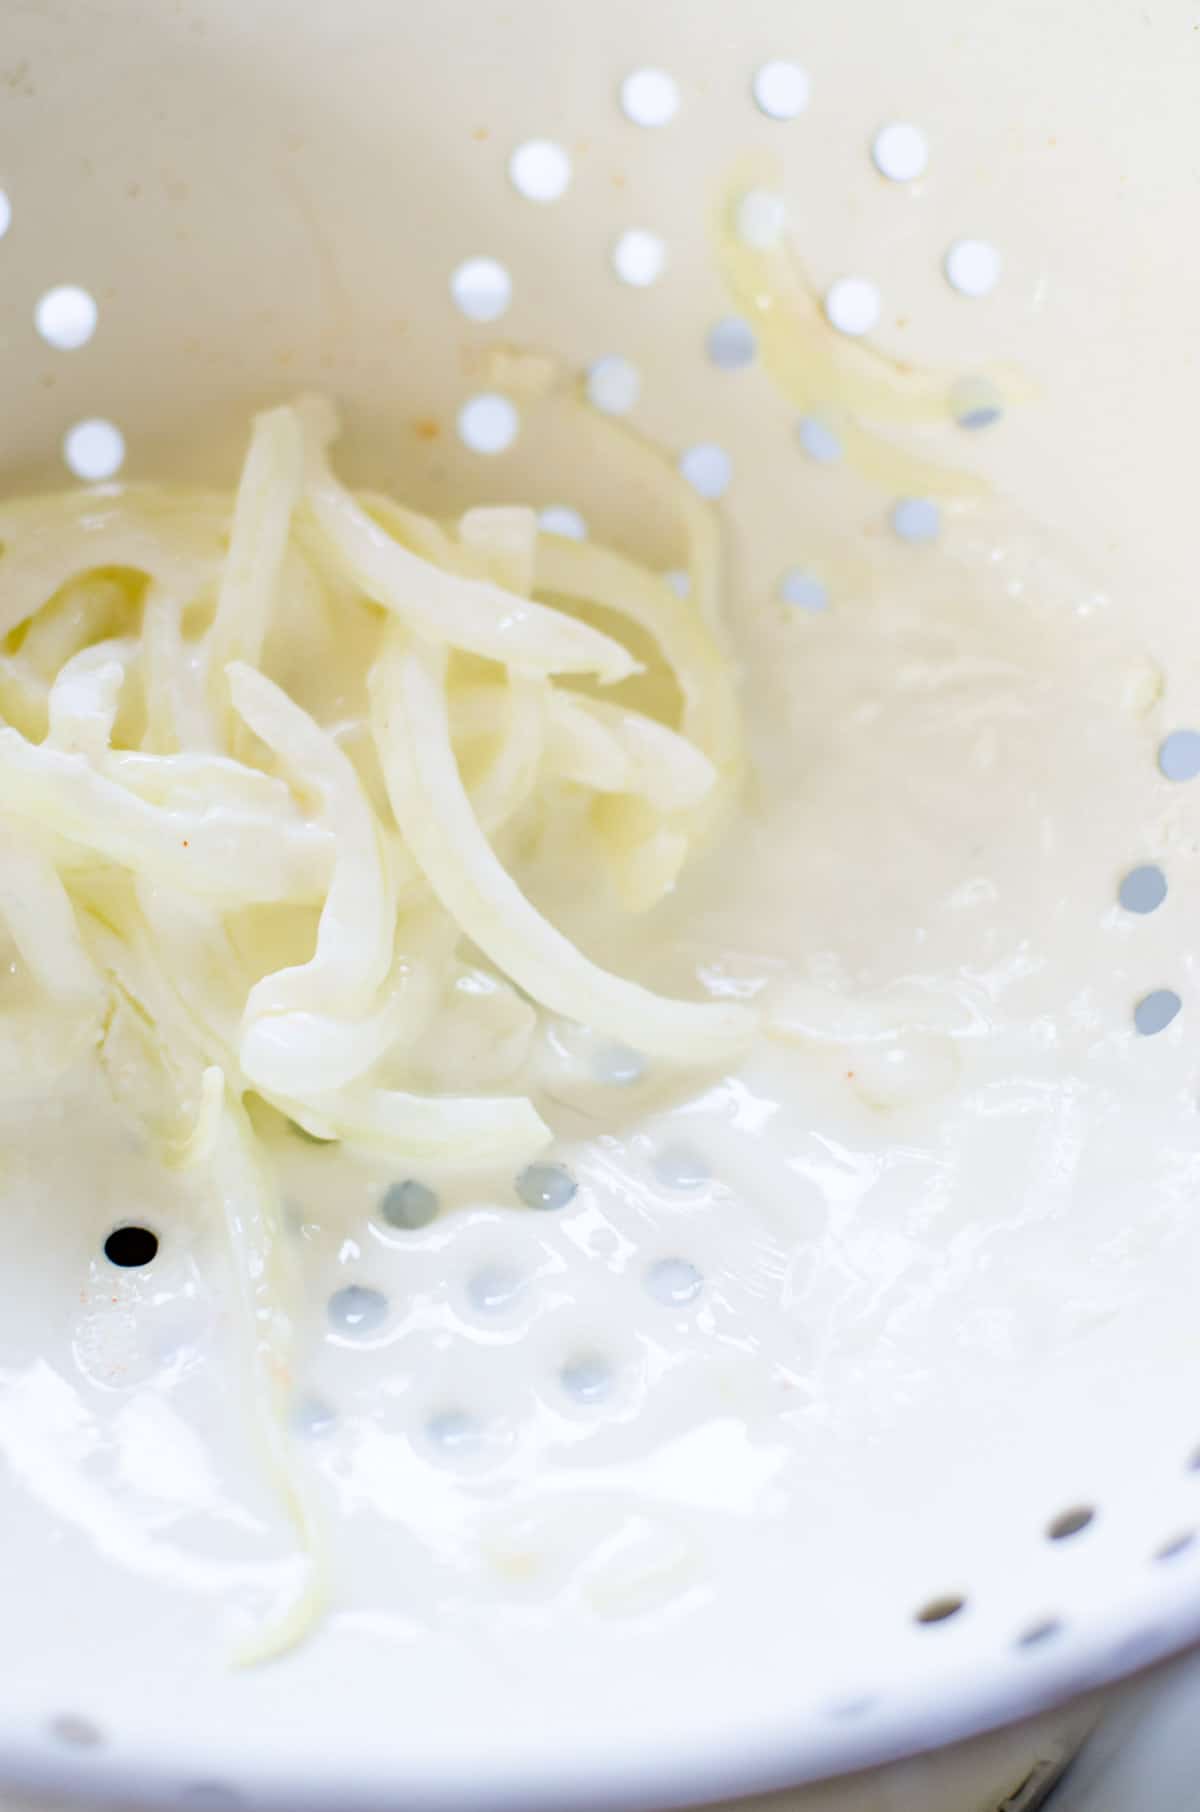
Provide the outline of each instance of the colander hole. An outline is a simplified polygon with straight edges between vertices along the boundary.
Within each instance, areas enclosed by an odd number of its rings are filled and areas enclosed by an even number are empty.
[[[464,1409],[455,1407],[438,1411],[429,1418],[425,1426],[425,1435],[430,1445],[447,1457],[465,1456],[477,1452],[482,1444],[482,1429],[477,1418]]]
[[[1182,998],[1171,989],[1157,989],[1144,996],[1134,1007],[1134,1023],[1136,1031],[1143,1036],[1154,1036],[1162,1032],[1175,1020],[1182,1008]]]
[[[621,1044],[611,1044],[600,1047],[593,1057],[593,1071],[597,1081],[607,1085],[628,1086],[640,1081],[645,1073],[646,1065],[643,1056],[631,1047]]]
[[[124,437],[115,424],[101,418],[89,418],[73,425],[65,434],[62,449],[64,462],[74,476],[86,482],[98,482],[113,477],[123,466],[125,455]]]
[[[458,433],[464,444],[473,451],[483,455],[492,456],[506,451],[516,438],[520,424],[519,411],[509,398],[495,393],[484,393],[468,399],[459,410],[457,418]]]
[[[955,418],[959,427],[969,431],[976,431],[992,425],[1002,419],[1002,410],[990,405],[971,409],[959,414]]]
[[[495,1265],[482,1267],[472,1275],[467,1284],[468,1301],[474,1310],[485,1315],[491,1315],[504,1311],[517,1299],[523,1287],[523,1281],[517,1272],[507,1266]]]
[[[1162,870],[1154,865],[1142,865],[1128,872],[1121,880],[1118,893],[1119,903],[1128,912],[1143,915],[1155,911],[1165,900],[1168,889],[1166,878]]]
[[[1170,732],[1159,745],[1158,762],[1161,773],[1169,780],[1180,782],[1193,780],[1200,772],[1200,732],[1189,729]]]
[[[995,246],[986,241],[970,238],[964,238],[953,243],[946,252],[944,263],[945,274],[952,287],[966,297],[979,299],[993,290],[999,278],[1001,267],[1000,253]]]
[[[310,1396],[302,1399],[295,1407],[292,1417],[292,1425],[296,1433],[304,1438],[319,1438],[332,1430],[337,1421],[337,1414],[327,1402],[317,1396]]]
[[[368,1286],[353,1284],[342,1287],[331,1295],[327,1304],[327,1314],[330,1325],[337,1333],[363,1339],[377,1331],[385,1323],[388,1313],[388,1298],[381,1292]]]
[[[525,199],[546,204],[558,199],[566,192],[571,180],[571,161],[565,149],[554,141],[541,139],[526,141],[514,150],[509,161],[509,176],[514,187]]]
[[[1075,1506],[1057,1515],[1047,1526],[1046,1535],[1049,1540],[1057,1542],[1069,1539],[1079,1534],[1091,1526],[1095,1519],[1095,1512],[1090,1506]]]
[[[671,1145],[664,1148],[654,1156],[653,1171],[659,1182],[674,1190],[695,1190],[711,1181],[711,1172],[705,1160],[692,1148],[684,1145]]]
[[[698,494],[708,500],[716,500],[723,495],[732,479],[732,462],[727,452],[715,443],[701,443],[687,449],[680,458],[679,465],[682,475]]]
[[[1196,1535],[1194,1531],[1186,1531],[1175,1536],[1160,1546],[1155,1552],[1153,1558],[1157,1563],[1168,1563],[1196,1546]]]
[[[891,512],[891,525],[894,532],[900,539],[915,544],[928,543],[936,539],[940,530],[941,519],[938,505],[929,498],[904,498],[897,501]]]
[[[660,236],[646,229],[629,229],[621,234],[613,247],[612,260],[614,271],[621,282],[634,287],[648,287],[658,280],[667,264],[667,246]]]
[[[0,238],[6,234],[11,224],[12,216],[12,211],[10,199],[5,191],[0,190]]]
[[[469,319],[483,323],[495,321],[506,312],[511,302],[512,282],[507,269],[495,259],[487,256],[477,256],[465,260],[453,272],[450,285],[453,299],[460,312]]]
[[[762,189],[751,189],[739,199],[735,216],[736,233],[743,243],[755,250],[769,250],[780,242],[786,223],[786,203],[783,196],[773,191]]]
[[[978,431],[993,425],[1003,418],[1003,400],[990,380],[980,377],[969,377],[957,381],[951,388],[949,398],[951,414],[959,428],[968,431]]]
[[[865,278],[848,276],[836,280],[825,294],[824,305],[827,318],[835,330],[852,337],[861,336],[871,331],[877,324],[881,313],[882,300],[878,287]]]
[[[732,316],[718,321],[709,331],[706,342],[707,356],[720,369],[729,370],[739,369],[753,362],[757,349],[755,336],[749,324],[742,317]]]
[[[98,322],[98,306],[93,296],[83,288],[75,285],[59,285],[43,293],[35,305],[34,324],[40,337],[55,348],[63,350],[78,350],[92,338]]]
[[[801,447],[808,456],[820,463],[827,464],[834,463],[840,459],[843,451],[840,439],[831,427],[818,416],[805,416],[797,423],[797,434]]]
[[[666,582],[679,597],[686,598],[691,594],[691,578],[687,572],[678,570],[669,570],[663,575]]]
[[[113,1229],[106,1238],[103,1249],[105,1257],[114,1265],[121,1268],[142,1268],[151,1263],[158,1252],[159,1242],[157,1235],[149,1228],[138,1225],[129,1225]]]
[[[701,1292],[704,1280],[701,1271],[690,1261],[677,1257],[667,1257],[654,1262],[645,1274],[646,1288],[651,1297],[663,1306],[682,1307],[693,1301]]]
[[[614,355],[604,357],[592,364],[588,371],[586,385],[588,398],[595,407],[608,414],[625,414],[634,408],[640,396],[641,380],[639,369],[627,359]]]
[[[946,1622],[960,1614],[965,1609],[966,1601],[964,1597],[951,1594],[936,1598],[928,1602],[916,1612],[915,1619],[917,1623],[928,1626],[939,1625]]]
[[[620,86],[620,108],[631,123],[648,128],[660,127],[670,122],[678,111],[680,100],[678,85],[669,73],[659,68],[645,67],[630,72]]]
[[[580,1403],[591,1404],[602,1401],[611,1391],[613,1379],[612,1367],[602,1354],[589,1352],[577,1355],[564,1364],[559,1375],[563,1390]]]
[[[586,540],[588,531],[586,521],[578,511],[568,506],[555,506],[544,507],[538,514],[538,527],[542,532],[579,541]]]
[[[778,592],[782,601],[791,606],[813,612],[824,611],[828,606],[829,600],[827,587],[820,579],[800,568],[793,568],[784,573],[779,583]]]
[[[566,1207],[577,1194],[578,1184],[563,1165],[548,1163],[533,1163],[519,1173],[515,1186],[518,1197],[528,1207],[539,1210],[558,1210]]]
[[[1061,1632],[1062,1626],[1058,1620],[1050,1618],[1034,1624],[1022,1632],[1016,1639],[1016,1646],[1026,1650],[1038,1647],[1050,1641]]]
[[[103,1741],[102,1733],[94,1722],[78,1714],[61,1714],[52,1720],[49,1727],[50,1733],[57,1741],[75,1749],[89,1749],[98,1747]]]
[[[927,140],[919,128],[908,122],[892,122],[880,128],[872,143],[872,157],[877,169],[883,176],[896,183],[907,183],[917,180],[926,170],[929,154]]]
[[[786,121],[796,118],[804,111],[810,98],[811,86],[808,74],[800,65],[787,60],[773,59],[760,66],[755,72],[752,82],[753,98],[762,113],[772,119]]]
[[[380,1212],[382,1219],[391,1227],[405,1231],[416,1231],[428,1226],[437,1216],[439,1209],[439,1198],[433,1189],[416,1179],[409,1178],[390,1185],[381,1199]]]

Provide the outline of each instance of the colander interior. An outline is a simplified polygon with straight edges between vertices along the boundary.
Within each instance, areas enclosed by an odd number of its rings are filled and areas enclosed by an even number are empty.
[[[665,448],[723,521],[728,625],[748,708],[754,779],[739,821],[651,932],[612,940],[632,970],[717,962],[730,990],[765,963],[867,993],[912,977],[965,991],[976,1017],[968,1036],[920,1033],[887,1058],[836,1044],[766,1052],[687,1099],[645,1099],[628,1051],[596,1051],[588,1110],[542,1176],[398,1201],[395,1176],[298,1149],[289,1185],[308,1292],[301,1443],[330,1514],[335,1607],[313,1638],[275,1665],[232,1670],[229,1648],[296,1567],[291,1536],[229,1394],[228,1276],[217,1231],[152,1194],[132,1203],[97,1150],[94,1188],[79,1200],[75,1142],[91,1134],[51,1111],[27,1127],[8,1212],[10,1307],[0,1339],[0,1443],[6,1462],[0,1771],[32,1782],[152,1788],[188,1803],[566,1803],[708,1794],[811,1778],[994,1724],[1181,1647],[1200,1631],[1195,1046],[1200,724],[1186,427],[1200,398],[1190,307],[1191,110],[1200,40],[1177,7],[791,6],[708,1],[415,9],[359,0],[303,18],[281,1],[61,4],[8,19],[0,110],[0,314],[8,487],[168,475],[231,484],[251,410],[305,389],[331,393],[344,411],[343,470],[438,514],[485,502],[532,502],[551,531],[609,541],[670,572],[681,549],[643,486],[536,392],[548,370]],[[959,402],[941,421],[873,420],[874,466],[853,458],[840,396],[802,408],[765,366],[763,318],[727,287],[713,223],[723,195],[780,207],[816,313],[895,377],[934,372]],[[113,1270],[104,1236],[132,1218],[161,1239],[152,1266]],[[981,478],[978,496],[907,483],[930,465]]]

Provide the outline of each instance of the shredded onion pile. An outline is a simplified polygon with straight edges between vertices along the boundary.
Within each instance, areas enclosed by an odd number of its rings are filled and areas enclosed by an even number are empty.
[[[230,1229],[263,1419],[281,1469],[289,1333],[274,1185],[248,1107],[262,1099],[311,1135],[375,1150],[403,1165],[525,1163],[550,1137],[534,1101],[511,1086],[541,1008],[670,1061],[719,1064],[743,1047],[754,1021],[739,1004],[666,999],[597,967],[530,903],[518,880],[523,851],[605,876],[619,905],[641,912],[670,892],[690,852],[711,828],[736,778],[741,740],[728,666],[713,636],[715,574],[709,525],[698,539],[693,600],[682,600],[662,577],[612,550],[539,533],[528,508],[475,509],[447,525],[340,484],[327,459],[336,424],[328,405],[309,399],[258,416],[235,498],[173,486],[104,486],[0,506],[0,913],[19,959],[20,982],[0,1016],[0,1082],[31,1087],[96,1051],[116,1092],[162,1140],[173,1163],[206,1168]],[[490,1092],[430,1093],[424,1052],[445,1042],[492,1054]],[[655,651],[662,710],[630,709],[620,690],[640,666],[618,632]],[[294,1611],[275,1634],[276,1647],[300,1627]]]

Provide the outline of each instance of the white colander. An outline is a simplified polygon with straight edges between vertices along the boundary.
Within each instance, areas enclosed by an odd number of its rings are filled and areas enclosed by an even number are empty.
[[[4,1508],[0,1777],[28,1785],[209,1805],[553,1807],[681,1803],[822,1779],[1034,1715],[1180,1649],[1200,1635],[1200,1405],[1196,902],[1200,894],[1200,663],[1194,625],[1194,126],[1200,33],[1179,1],[807,6],[720,0],[341,1],[11,0],[0,47],[0,309],[6,482],[19,489],[120,473],[232,481],[250,410],[306,388],[335,394],[348,424],[341,467],[428,509],[527,500],[669,569],[680,550],[639,485],[559,432],[487,356],[510,342],[591,374],[592,395],[681,458],[726,524],[729,616],[746,675],[758,778],[690,932],[699,951],[728,947],[748,921],[835,989],[967,977],[990,1034],[900,1047],[897,1061],[824,1044],[795,1053],[785,1166],[772,1169],[755,1138],[773,1078],[757,1059],[705,1108],[622,1117],[571,1147],[583,1195],[557,1216],[466,1200],[423,1230],[381,1228],[372,1197],[306,1207],[308,1451],[334,1530],[334,1611],[287,1660],[239,1672],[227,1656],[295,1563],[228,1381],[221,1241],[202,1225],[168,1229],[153,1267],[117,1275],[100,1254],[106,1229],[129,1214],[98,1167],[94,1197],[62,1202],[55,1181],[70,1125],[46,1133],[43,1165],[18,1176],[0,1357]],[[960,403],[939,427],[868,423],[892,445],[989,480],[977,502],[914,493],[855,471],[837,415],[791,403],[757,357],[763,322],[731,302],[714,258],[713,208],[732,183],[780,195],[805,276],[836,322],[900,365],[942,373]],[[911,1802],[969,1812],[1054,1760],[1039,1726],[982,1753],[984,1776],[909,1774]],[[388,1299],[367,1340],[330,1325],[325,1303],[348,1286]],[[1005,364],[1022,378],[997,420],[987,371]],[[489,1431],[479,1463],[454,1458],[466,1422]],[[793,802],[763,831],[759,810],[787,784]]]

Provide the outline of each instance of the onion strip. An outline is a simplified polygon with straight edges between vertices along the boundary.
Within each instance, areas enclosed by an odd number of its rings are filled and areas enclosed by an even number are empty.
[[[307,452],[306,504],[323,538],[366,596],[400,618],[407,627],[436,645],[448,645],[534,673],[593,673],[606,682],[618,681],[637,671],[637,664],[620,643],[560,613],[522,598],[489,581],[465,579],[444,570],[402,545],[374,520],[330,472],[323,447],[333,429],[310,412]]]
[[[393,633],[371,674],[372,725],[396,821],[436,896],[458,924],[504,973],[544,1006],[656,1055],[698,1063],[728,1058],[745,1045],[753,1029],[753,1016],[738,1006],[670,1001],[597,968],[534,909],[491,851],[462,784],[452,746],[446,704],[444,655]]]

